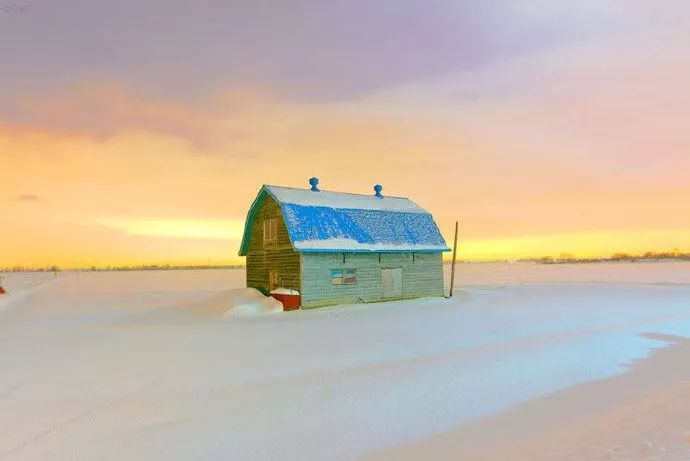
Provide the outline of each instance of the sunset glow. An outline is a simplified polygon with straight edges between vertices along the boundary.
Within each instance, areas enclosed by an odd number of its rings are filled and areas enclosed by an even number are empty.
[[[244,226],[241,221],[209,221],[173,219],[169,220],[153,219],[119,220],[112,219],[103,221],[102,224],[113,229],[124,231],[127,235],[144,236],[163,238],[216,239],[236,239],[241,238]]]
[[[225,264],[244,261],[236,255],[247,211],[262,183],[308,188],[307,178],[318,175],[323,189],[371,194],[374,183],[384,184],[383,194],[409,197],[433,213],[449,245],[455,220],[461,222],[461,259],[507,259],[572,253],[577,256],[607,256],[615,252],[690,250],[690,130],[690,5],[684,1],[668,1],[662,10],[654,1],[574,2],[450,2],[431,7],[427,2],[382,2],[366,7],[337,2],[299,2],[302,8],[260,9],[251,2],[193,10],[180,1],[166,2],[164,18],[153,6],[119,1],[106,16],[89,1],[33,4],[20,14],[0,14],[0,33],[3,57],[3,84],[0,93],[0,267],[58,265],[66,267],[152,263]]]

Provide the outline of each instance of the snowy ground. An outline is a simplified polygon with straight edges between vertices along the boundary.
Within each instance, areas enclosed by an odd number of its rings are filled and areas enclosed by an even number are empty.
[[[96,273],[7,274],[4,283],[10,294],[0,298],[0,459],[349,459],[377,453],[411,442],[423,441],[572,386],[624,373],[631,363],[670,343],[662,336],[641,336],[647,332],[690,338],[690,264],[685,263],[580,265],[482,264],[460,265],[454,299],[429,299],[256,315],[228,315],[228,310],[245,278],[242,270]]]

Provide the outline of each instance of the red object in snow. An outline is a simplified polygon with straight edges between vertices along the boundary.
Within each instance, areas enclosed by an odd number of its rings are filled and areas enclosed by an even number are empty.
[[[7,293],[3,287],[1,285],[0,287],[0,295],[5,294]]]
[[[300,295],[298,291],[288,289],[281,288],[274,290],[269,294],[273,297],[279,301],[283,304],[283,311],[289,311],[300,309],[301,299]]]

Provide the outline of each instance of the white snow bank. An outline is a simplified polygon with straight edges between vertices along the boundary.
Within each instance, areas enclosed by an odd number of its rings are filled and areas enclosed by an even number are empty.
[[[252,288],[235,288],[237,289],[224,290],[219,292],[210,298],[192,304],[186,303],[182,303],[177,307],[184,311],[205,317],[213,318],[224,317],[244,316],[278,312],[282,312],[283,308],[282,303],[273,297],[265,296],[260,292]]]
[[[273,290],[270,292],[271,294],[288,295],[300,295],[299,291],[292,289],[284,288],[280,287],[282,288],[277,288]]]
[[[239,288],[241,289],[229,290],[226,294],[227,308],[223,316],[242,316],[281,312],[284,310],[281,302],[274,298],[265,296],[260,292],[252,288]]]
[[[320,206],[338,209],[364,209],[429,214],[426,210],[407,198],[385,196],[381,198],[376,197],[372,194],[368,195],[350,193],[327,191],[314,192],[309,189],[301,189],[267,185],[266,188],[282,203],[289,203],[310,206]]]
[[[0,315],[4,314],[17,307],[32,293],[36,292],[37,289],[47,282],[52,282],[55,277],[52,272],[46,273],[17,273],[3,274],[0,276],[3,288],[7,291],[0,295]]]
[[[221,318],[267,308],[263,302],[280,303],[245,288],[245,271],[230,270],[63,273],[30,296],[11,315],[0,319],[0,458],[16,460],[223,459],[358,459],[378,450],[441,433],[548,393],[623,371],[622,365],[645,356],[656,343],[637,334],[650,332],[690,336],[690,263],[583,265],[459,265],[456,280],[459,296],[297,311],[287,315],[250,316],[246,322]],[[617,283],[581,283],[612,279]],[[9,286],[15,294],[19,279]],[[211,318],[196,322],[193,315]]]

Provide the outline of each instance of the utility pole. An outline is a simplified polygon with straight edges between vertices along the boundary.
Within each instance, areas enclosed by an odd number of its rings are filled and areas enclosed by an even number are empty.
[[[458,229],[458,221],[456,221],[455,226],[454,244],[453,249],[452,260],[451,277],[450,284],[449,297],[453,297],[453,290],[455,274],[456,257],[457,251]]]

